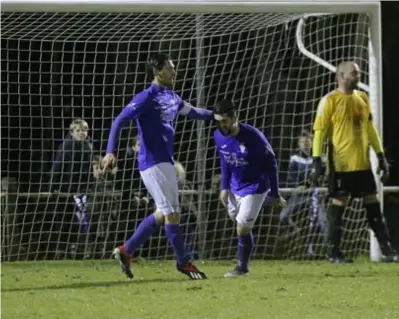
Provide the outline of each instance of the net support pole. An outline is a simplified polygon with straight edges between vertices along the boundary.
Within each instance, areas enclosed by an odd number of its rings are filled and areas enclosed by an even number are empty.
[[[198,120],[196,124],[197,128],[197,149],[196,160],[198,192],[197,198],[198,202],[197,225],[197,241],[200,260],[206,258],[206,236],[207,220],[206,205],[205,203],[206,199],[204,191],[205,191],[206,169],[206,157],[204,137],[204,121]],[[204,77],[203,72],[204,68],[203,53],[203,19],[202,14],[197,14],[196,17],[196,99],[198,107],[204,107]]]
[[[307,49],[303,41],[303,35],[305,23],[307,18],[315,16],[322,16],[326,14],[308,14],[301,18],[298,22],[296,30],[296,40],[299,51],[304,55],[316,63],[322,66],[332,72],[336,74],[337,67],[331,64],[327,61],[321,58]],[[370,91],[369,85],[364,83],[360,82],[358,84],[359,88],[368,92]]]
[[[370,14],[370,21],[369,50],[369,85],[370,89],[369,94],[371,109],[376,127],[382,139],[383,135],[382,106],[382,59],[381,36],[381,17],[380,8],[378,5]],[[370,259],[373,261],[381,261],[381,253],[379,245],[374,233],[370,229]],[[383,187],[377,175],[375,174],[378,192],[378,196],[381,204],[381,211],[383,211]],[[378,161],[374,151],[370,151],[371,162],[374,174],[378,165]]]

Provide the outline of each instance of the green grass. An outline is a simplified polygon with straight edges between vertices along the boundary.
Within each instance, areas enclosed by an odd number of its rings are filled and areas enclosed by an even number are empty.
[[[392,264],[378,264],[361,261],[351,265],[333,265],[323,262],[268,262],[254,261],[251,265],[251,275],[245,278],[225,279],[222,275],[233,266],[233,262],[207,262],[201,266],[208,274],[211,279],[204,281],[192,281],[176,272],[172,262],[144,262],[134,266],[135,280],[128,280],[120,273],[118,265],[111,261],[88,261],[82,262],[60,261],[58,262],[40,262],[2,263],[2,319],[184,319],[281,319],[285,318],[308,319],[364,319],[368,318],[389,319],[399,318],[399,266]]]

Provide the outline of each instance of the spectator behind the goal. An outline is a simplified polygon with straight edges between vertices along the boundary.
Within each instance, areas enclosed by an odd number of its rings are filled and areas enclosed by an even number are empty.
[[[115,189],[114,179],[118,169],[116,167],[110,171],[103,173],[101,164],[103,157],[98,154],[92,157],[93,174],[95,181],[92,188],[93,194],[90,199],[88,206],[90,207],[90,220],[88,234],[89,242],[86,248],[85,254],[85,258],[88,258],[92,256],[102,258],[107,248],[106,241],[112,240],[109,236],[112,225],[111,221],[116,219],[119,215],[120,194]]]
[[[191,182],[187,181],[186,176],[186,171],[183,165],[179,162],[175,160],[174,166],[176,174],[178,181],[178,188],[180,192],[179,198],[181,205],[181,214],[180,227],[184,238],[185,254],[188,259],[193,260],[199,256],[195,250],[195,234],[197,217],[197,213],[198,213],[193,192],[193,188]]]
[[[115,178],[115,188],[121,192],[121,198],[118,204],[118,217],[112,225],[111,227],[115,234],[114,242],[119,242],[123,241],[127,235],[125,230],[137,228],[137,221],[144,219],[148,212],[154,210],[154,203],[149,200],[148,193],[142,182],[138,168],[138,154],[140,147],[140,143],[137,136],[134,135],[129,138],[127,148],[119,152],[118,156],[116,177]],[[143,257],[151,253],[146,249],[142,249],[140,255]]]
[[[307,252],[312,255],[314,254],[312,241],[316,225],[319,224],[323,232],[326,232],[325,225],[324,203],[320,199],[316,187],[311,188],[311,171],[313,162],[311,149],[312,145],[312,135],[307,131],[303,131],[298,138],[298,148],[290,158],[287,186],[295,189],[287,203],[287,207],[282,210],[280,217],[282,223],[287,224],[288,223],[291,228],[292,234],[296,233],[298,229],[292,218],[292,214],[304,211],[309,213],[309,231]]]
[[[69,132],[57,150],[51,173],[51,192],[60,193],[72,194],[75,202],[74,217],[76,223],[70,223],[68,211],[64,213],[61,219],[61,227],[59,236],[62,236],[58,242],[62,242],[69,246],[71,255],[76,254],[76,238],[71,239],[71,233],[76,236],[80,229],[84,233],[88,232],[89,220],[87,206],[87,198],[88,190],[92,181],[92,144],[88,137],[88,123],[82,119],[75,119],[70,123]],[[100,172],[96,172],[94,177],[99,177]],[[58,200],[62,199],[59,196]],[[72,228],[70,224],[73,224]]]
[[[123,195],[123,205],[125,209],[130,210],[135,207],[140,206],[145,207],[149,205],[148,193],[140,178],[140,173],[137,166],[137,159],[140,146],[139,140],[137,136],[132,136],[126,149],[121,155],[118,160],[118,170],[116,176],[116,187],[122,191]],[[132,207],[132,203],[135,205]]]

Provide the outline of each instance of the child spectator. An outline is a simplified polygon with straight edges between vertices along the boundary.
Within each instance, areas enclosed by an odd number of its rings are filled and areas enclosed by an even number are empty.
[[[65,219],[68,214],[64,212],[61,224],[61,234],[69,236],[63,239],[68,245],[71,241],[71,235],[76,235],[80,230],[85,233],[88,231],[89,224],[89,219],[87,205],[87,194],[92,181],[92,177],[100,177],[101,171],[92,172],[92,144],[88,137],[88,123],[82,119],[74,119],[70,125],[68,134],[57,150],[52,169],[51,180],[51,191],[55,193],[63,193],[72,194],[75,202],[74,216],[78,227],[69,227],[68,223]],[[71,255],[76,254],[76,243],[72,243],[69,248]],[[65,227],[69,228],[65,234]]]

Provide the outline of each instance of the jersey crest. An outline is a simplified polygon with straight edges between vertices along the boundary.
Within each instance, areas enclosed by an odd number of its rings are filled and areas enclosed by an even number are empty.
[[[178,110],[178,102],[175,96],[167,94],[159,94],[153,99],[157,104],[158,105],[154,108],[160,112],[160,118],[165,121],[172,122],[176,117]]]

